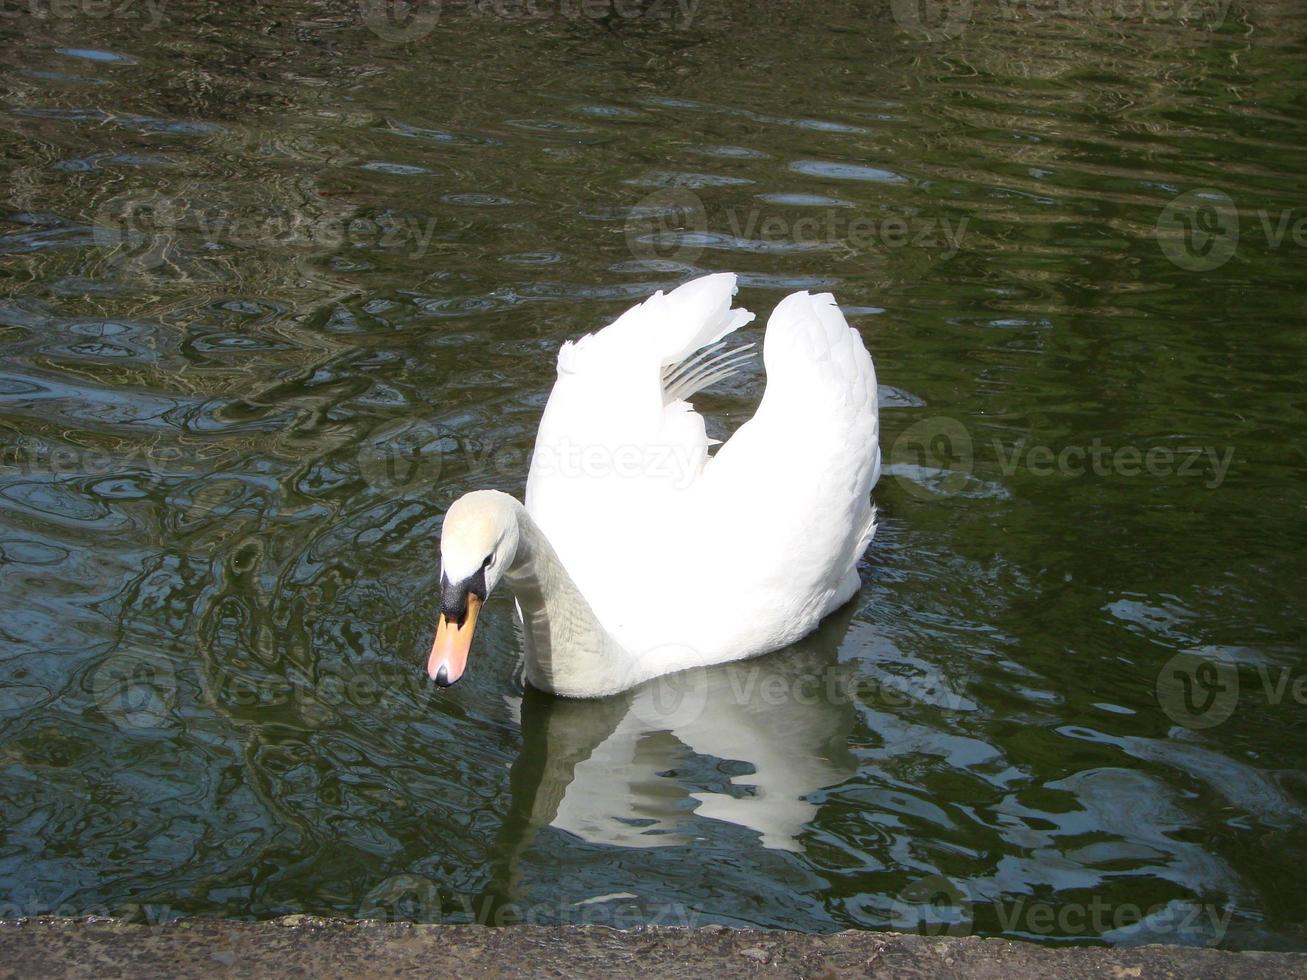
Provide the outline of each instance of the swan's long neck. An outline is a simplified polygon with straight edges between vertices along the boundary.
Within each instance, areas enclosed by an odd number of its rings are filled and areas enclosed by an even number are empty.
[[[533,686],[567,696],[592,697],[614,692],[628,685],[622,652],[602,625],[562,564],[549,541],[521,504],[513,501],[518,530],[518,545],[514,559],[503,578],[516,597],[523,624],[526,642],[526,678]]]

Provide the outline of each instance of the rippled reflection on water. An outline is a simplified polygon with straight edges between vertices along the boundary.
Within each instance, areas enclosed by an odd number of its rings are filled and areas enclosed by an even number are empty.
[[[108,16],[18,13],[0,24],[8,125],[0,313],[0,657],[0,912],[270,915],[293,911],[453,920],[718,922],[804,929],[926,928],[1058,940],[1171,941],[1302,949],[1304,816],[1301,662],[1303,346],[1304,24],[1294,4],[1266,2],[1197,9],[1189,19],[1089,5],[914,8],[755,6],[704,0],[690,19],[505,18],[451,7],[402,38],[347,4],[263,5],[257,17],[191,1]],[[508,600],[494,597],[468,679],[440,694],[423,681],[420,654],[433,622],[439,519],[455,495],[489,485],[520,493],[557,346],[655,289],[727,268],[741,273],[742,303],[764,314],[790,289],[833,289],[877,357],[888,473],[875,495],[884,517],[857,602],[794,650],[604,702],[568,704],[521,689]],[[751,413],[763,376],[759,367],[701,400],[719,438]]]

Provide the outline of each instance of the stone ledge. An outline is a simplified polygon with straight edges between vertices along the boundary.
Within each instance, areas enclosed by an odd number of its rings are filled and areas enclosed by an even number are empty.
[[[1240,952],[1169,946],[1114,949],[1091,947],[1051,948],[1027,943],[977,938],[939,938],[852,931],[829,935],[702,928],[649,927],[623,931],[600,926],[506,927],[392,924],[293,916],[267,922],[191,918],[153,927],[103,919],[0,919],[0,977],[357,977],[400,976],[490,978],[523,976],[676,978],[785,977],[969,977],[999,980],[1023,978],[1236,978],[1307,977],[1307,954]]]

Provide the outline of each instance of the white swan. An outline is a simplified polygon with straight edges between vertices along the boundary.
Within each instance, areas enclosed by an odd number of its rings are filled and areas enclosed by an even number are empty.
[[[614,694],[662,674],[750,657],[785,646],[808,633],[860,588],[856,565],[875,533],[875,512],[869,496],[880,472],[876,378],[871,356],[830,295],[790,294],[773,311],[764,337],[765,392],[757,412],[712,456],[703,421],[687,400],[742,365],[741,349],[725,350],[722,338],[755,317],[731,306],[736,276],[718,273],[654,295],[596,333],[563,345],[558,357],[558,376],[540,424],[524,505],[498,490],[469,492],[450,507],[441,532],[441,611],[427,673],[443,687],[458,681],[464,670],[479,607],[501,580],[513,592],[524,631],[526,679],[536,688],[575,698]]]

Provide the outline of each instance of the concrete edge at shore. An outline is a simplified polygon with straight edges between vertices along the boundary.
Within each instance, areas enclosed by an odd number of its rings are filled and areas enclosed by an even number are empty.
[[[150,926],[105,919],[0,919],[0,977],[23,977],[402,976],[515,977],[525,974],[593,978],[634,975],[641,978],[768,977],[960,976],[1009,980],[1026,977],[1221,978],[1307,977],[1307,954],[1227,951],[1174,946],[1147,946],[1135,948],[1052,947],[995,939],[937,937],[849,931],[829,935],[706,928],[644,927],[625,931],[601,926],[519,926],[501,927],[365,922],[298,915],[262,922],[197,918]]]

